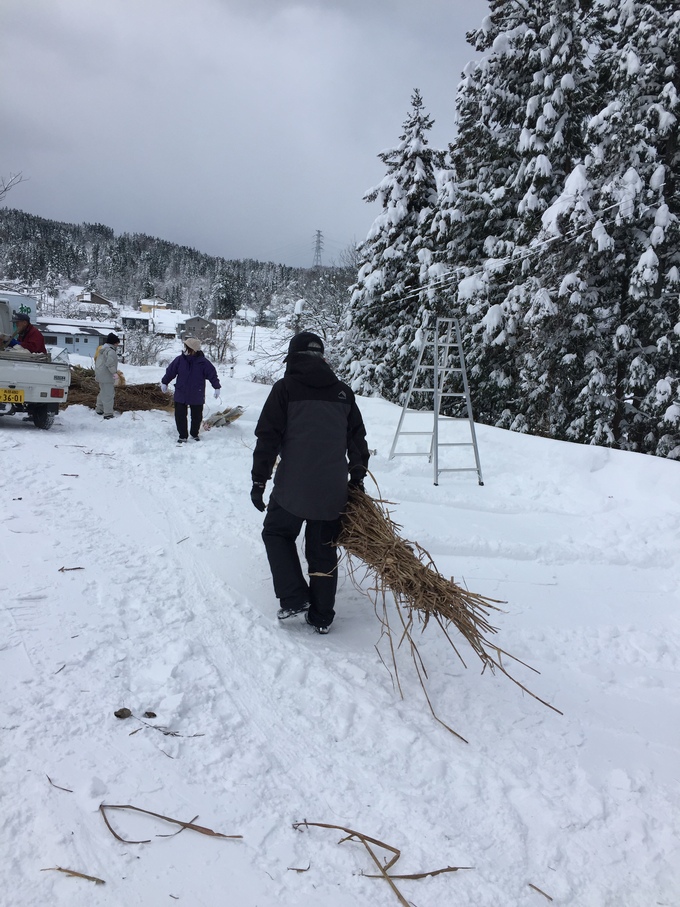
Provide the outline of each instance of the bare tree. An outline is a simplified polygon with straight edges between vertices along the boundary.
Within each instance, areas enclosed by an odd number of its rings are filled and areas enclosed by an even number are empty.
[[[355,278],[361,264],[361,257],[358,248],[358,244],[355,242],[350,244],[341,251],[339,258],[338,267],[352,272]]]
[[[22,173],[20,172],[16,174],[10,174],[9,178],[0,177],[0,202],[3,201],[8,192],[14,187],[24,180]]]
[[[173,342],[166,337],[155,334],[150,334],[140,330],[125,332],[124,361],[132,365],[156,365],[162,352],[170,348]]]
[[[229,363],[234,364],[235,360],[234,351],[234,346],[232,341],[233,329],[233,320],[218,320],[216,323],[216,334],[214,338],[203,340],[203,346],[209,358],[218,363]]]
[[[44,314],[51,314],[56,317],[69,319],[86,318],[93,321],[111,321],[111,311],[104,306],[83,305],[72,292],[63,296],[59,296],[59,284],[55,281],[50,287],[48,274],[48,280],[41,294],[43,299],[41,308]]]

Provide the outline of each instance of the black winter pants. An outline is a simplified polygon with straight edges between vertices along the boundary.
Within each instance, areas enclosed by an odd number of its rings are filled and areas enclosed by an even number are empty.
[[[190,405],[175,402],[174,406],[175,410],[175,420],[178,433],[180,438],[188,439],[188,417],[187,410],[190,409],[191,413],[191,437],[198,437],[203,415],[203,405]]]
[[[316,626],[330,626],[335,615],[334,607],[337,584],[337,550],[333,543],[339,535],[340,519],[331,521],[305,520],[290,513],[274,501],[270,500],[264,523],[262,535],[273,579],[275,594],[282,608],[299,608],[309,601],[309,621]],[[308,584],[302,571],[296,545],[296,540],[305,521],[305,555],[310,576]]]

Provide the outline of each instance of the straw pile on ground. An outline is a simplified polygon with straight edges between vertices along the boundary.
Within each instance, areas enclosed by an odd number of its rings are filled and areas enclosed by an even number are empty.
[[[391,518],[383,502],[358,489],[351,489],[338,544],[347,553],[349,574],[357,587],[371,598],[384,633],[388,637],[397,686],[401,690],[395,652],[406,640],[431,711],[439,722],[423,684],[427,675],[413,635],[418,625],[423,631],[431,620],[436,622],[464,666],[465,662],[450,633],[454,628],[463,636],[482,663],[482,670],[500,671],[530,695],[552,708],[548,703],[533,694],[509,673],[503,663],[504,657],[524,664],[491,641],[497,630],[490,622],[491,613],[500,611],[500,602],[469,591],[439,573],[430,555],[419,544],[405,540],[399,534],[400,527]],[[393,633],[389,620],[388,593],[394,601],[400,625],[398,634]],[[365,576],[357,577],[352,558],[363,562]],[[372,584],[366,590],[365,575],[370,575]]]
[[[119,412],[146,410],[170,410],[174,407],[172,394],[163,394],[157,383],[149,383],[134,385],[126,385],[123,380],[115,389],[114,409]],[[84,405],[94,409],[99,389],[93,369],[86,369],[80,366],[74,366],[71,371],[71,383],[66,406],[71,405]]]

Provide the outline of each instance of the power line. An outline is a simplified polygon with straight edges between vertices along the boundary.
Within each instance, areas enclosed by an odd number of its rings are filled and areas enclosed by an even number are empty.
[[[465,267],[457,266],[425,285],[404,295],[399,297],[399,302],[412,298],[417,298],[423,293],[442,288],[453,284],[460,274],[467,277],[482,276],[485,272],[480,270],[469,273]],[[487,259],[493,261],[496,267],[501,268],[512,263],[519,264],[541,253],[546,246],[559,240],[570,239],[585,235],[593,230],[591,226],[579,232],[574,229],[564,234],[557,235],[544,240],[521,256],[515,257],[511,256],[499,259]],[[596,215],[597,219],[607,211],[620,207],[620,201],[604,208]],[[605,228],[616,224],[616,219],[601,223]],[[650,211],[651,206],[642,205],[640,207]],[[575,197],[581,196],[563,196],[562,198]]]

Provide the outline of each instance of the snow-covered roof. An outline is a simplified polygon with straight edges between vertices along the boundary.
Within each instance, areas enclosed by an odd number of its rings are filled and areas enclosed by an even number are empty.
[[[149,321],[152,315],[148,312],[143,312],[136,310],[121,310],[119,313],[119,317],[122,319],[135,319]]]
[[[77,334],[89,336],[106,336],[113,328],[90,325],[78,325],[66,326],[62,324],[40,322],[39,327],[41,331],[53,334]]]
[[[151,318],[151,322],[153,326],[153,330],[157,333],[175,333],[177,329],[177,324],[185,320],[185,314],[178,310],[168,309],[170,310],[156,310]]]
[[[116,323],[109,321],[103,322],[84,319],[64,319],[42,315],[36,317],[35,322],[42,331],[46,325],[50,325],[53,331],[58,331],[59,328],[66,329],[97,329],[108,333],[116,329]]]
[[[92,299],[93,294],[95,296],[105,304],[112,306],[115,306],[114,302],[96,291],[92,292],[86,291],[81,293],[77,297],[78,301],[85,304],[100,305],[102,304]]]

